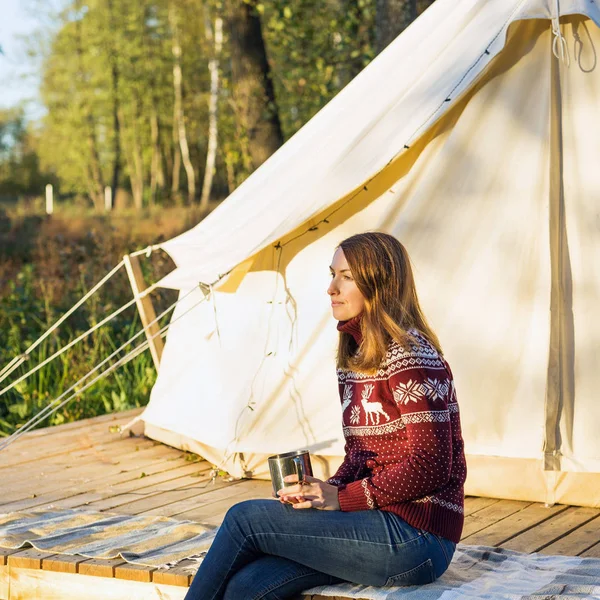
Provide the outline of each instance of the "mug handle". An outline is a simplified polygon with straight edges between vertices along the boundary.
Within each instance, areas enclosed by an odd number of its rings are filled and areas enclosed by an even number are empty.
[[[301,458],[302,457],[295,456],[297,457],[293,457],[293,459],[298,477],[298,483],[301,483],[305,481],[305,475],[304,464]]]

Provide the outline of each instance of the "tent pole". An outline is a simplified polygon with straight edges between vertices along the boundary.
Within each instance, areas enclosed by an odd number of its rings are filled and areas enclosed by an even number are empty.
[[[148,340],[151,353],[155,366],[158,370],[164,346],[162,337],[158,333],[160,329],[160,325],[156,322],[156,315],[150,295],[140,296],[148,288],[144,280],[138,256],[126,255],[123,258],[124,262],[143,327]]]

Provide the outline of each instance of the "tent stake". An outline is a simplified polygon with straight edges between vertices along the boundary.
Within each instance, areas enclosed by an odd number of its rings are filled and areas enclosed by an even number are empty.
[[[160,325],[156,322],[156,315],[150,295],[140,296],[147,288],[146,284],[144,280],[138,256],[124,255],[123,259],[130,282],[145,333],[148,340],[151,353],[155,366],[158,369],[164,345],[161,335],[157,335],[160,329]]]

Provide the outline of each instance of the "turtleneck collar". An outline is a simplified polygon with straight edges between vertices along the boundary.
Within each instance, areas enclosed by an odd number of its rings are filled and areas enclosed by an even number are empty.
[[[345,321],[339,321],[337,327],[338,331],[352,335],[357,344],[360,345],[362,338],[361,325],[362,313],[349,320]]]

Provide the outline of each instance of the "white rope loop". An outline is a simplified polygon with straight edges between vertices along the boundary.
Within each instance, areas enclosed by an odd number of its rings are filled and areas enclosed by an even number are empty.
[[[552,29],[554,37],[553,44],[553,55],[569,68],[570,65],[570,58],[567,41],[562,33],[560,26],[560,0],[556,0],[556,14],[552,19]]]

